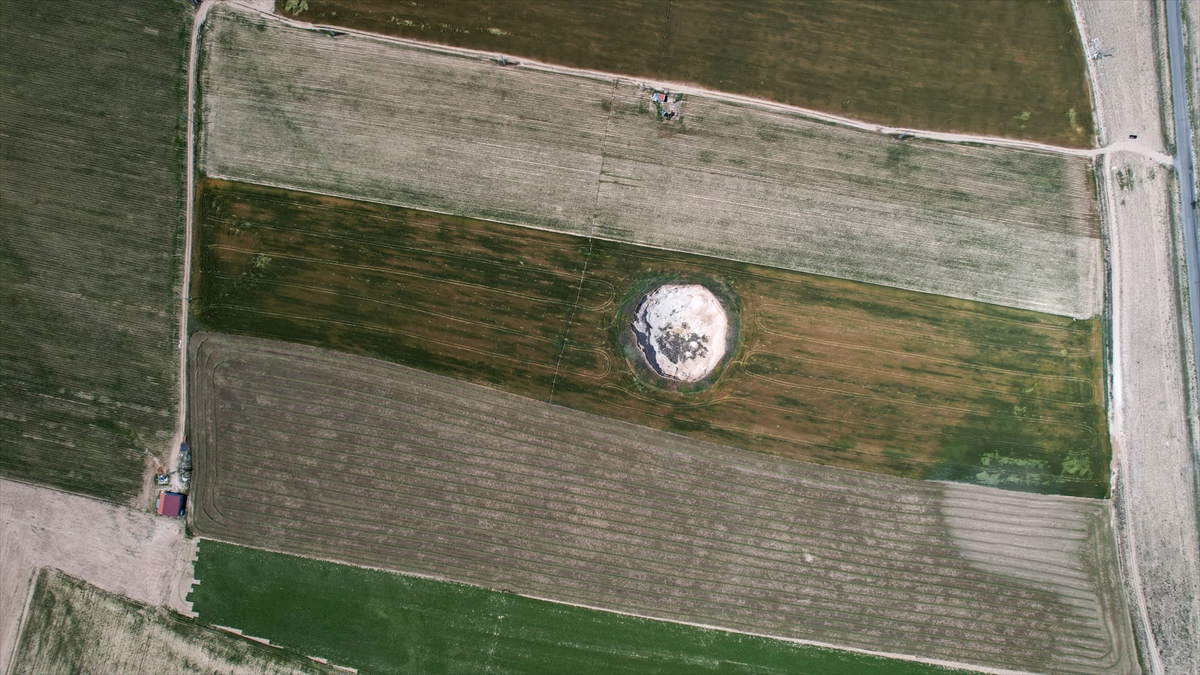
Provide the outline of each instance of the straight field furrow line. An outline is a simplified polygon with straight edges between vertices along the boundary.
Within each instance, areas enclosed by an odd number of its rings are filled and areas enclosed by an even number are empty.
[[[924,382],[932,390],[936,390],[936,386],[945,383],[947,376],[942,374],[932,377],[915,372],[911,368],[895,373],[896,381],[887,381],[886,374],[877,367],[858,366],[828,358],[806,358],[798,355],[794,352],[805,353],[798,348],[789,354],[765,350],[753,352],[741,361],[740,365],[750,373],[747,363],[750,357],[762,354],[775,357],[787,364],[794,363],[803,363],[812,366],[804,371],[810,373],[818,369],[842,369],[872,374],[882,385],[895,384],[903,384],[907,386]],[[1007,389],[969,384],[958,380],[955,384],[955,389],[979,392],[1010,400],[1023,398],[1050,404],[1074,407],[1087,407],[1095,404],[1095,388],[1091,382],[1087,381],[1088,398],[1074,400],[1045,398],[1029,394],[1018,395]],[[796,341],[803,344],[807,338],[798,335],[791,338]],[[824,380],[832,380],[827,377],[815,377],[811,379]],[[969,365],[961,370],[971,370]],[[863,384],[864,388],[872,385]]]
[[[310,264],[316,267],[325,266],[373,272],[386,275],[423,279],[431,279],[428,276],[391,267],[382,267],[325,259],[321,259],[270,251],[270,257]],[[568,304],[559,300],[552,300],[482,284],[439,278],[437,281],[448,286],[457,286],[487,293],[493,293],[528,301],[558,304]],[[211,244],[208,249],[228,251],[250,255],[263,252],[251,249],[247,249],[225,244]]]
[[[554,344],[556,340],[535,335],[526,330],[508,327],[493,323],[474,320],[441,312],[436,312],[414,304],[397,302],[304,284],[274,280],[260,279],[255,282],[270,287],[297,289],[313,294],[334,296],[364,302],[368,304],[402,308],[410,312],[495,331],[533,341]],[[236,279],[237,275],[226,275],[208,271],[209,276],[220,279]],[[230,308],[240,308],[242,305],[229,305],[213,303],[209,307]]]
[[[845,311],[813,304],[805,307],[805,315],[823,317],[836,320],[839,328],[889,335],[905,336],[944,346],[974,349],[979,345],[992,345],[1004,351],[1043,357],[1062,357],[1062,352],[1037,341],[1014,340],[1009,335],[1002,339],[993,338],[990,333],[971,340],[955,339],[943,333],[931,333],[930,326],[915,326],[906,329],[904,320],[874,323],[848,318]],[[787,320],[788,313],[785,308],[778,305],[765,304],[760,307],[760,315],[783,322]],[[1091,350],[1086,348],[1066,348],[1066,357],[1072,359],[1085,359],[1091,357]],[[995,319],[978,317],[977,323],[991,322]],[[1029,329],[1038,329],[1041,325],[1029,322]],[[773,310],[779,312],[775,317],[769,313]]]

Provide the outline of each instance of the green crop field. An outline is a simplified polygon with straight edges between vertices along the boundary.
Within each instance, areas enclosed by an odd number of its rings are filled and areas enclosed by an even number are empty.
[[[246,634],[367,673],[498,672],[517,673],[800,673],[905,675],[964,672],[914,662],[889,659],[647,619],[536,600],[512,594],[452,583],[388,573],[202,540],[195,575],[201,582],[189,596],[202,620],[242,629]]]
[[[297,342],[368,355],[650,427],[782,456],[909,477],[957,480],[1022,490],[1099,497],[1107,494],[1109,453],[1103,410],[1098,320],[1078,320],[842,280],[479,221],[239,184],[209,182],[200,196],[194,302],[195,328]],[[663,390],[636,373],[636,358],[620,345],[620,310],[645,284],[680,279],[706,280],[727,286],[741,307],[738,343],[722,377],[711,387],[695,394]]]
[[[724,0],[682,3],[652,0],[546,3],[535,0],[429,0],[419,3],[398,3],[387,0],[308,0],[298,19],[526,57],[563,65],[664,80],[695,83],[710,89],[744,94],[888,125],[1029,139],[1076,147],[1089,146],[1094,134],[1083,50],[1067,0],[1016,3],[1003,0],[888,2],[884,1],[758,0],[737,3]],[[301,3],[276,0],[277,11],[293,15]]]
[[[176,286],[183,221],[183,153],[185,70],[191,11],[185,0],[31,2],[26,0],[0,0],[0,138],[0,309],[4,322],[0,345],[0,473],[114,501],[125,501],[142,489],[146,452],[165,449],[176,413]]]
[[[195,620],[137,603],[47,567],[39,571],[9,673],[16,675],[61,675],[65,673],[104,673],[108,675],[144,675],[151,673],[178,675],[288,675],[335,673],[334,669],[285,650],[275,649],[213,628]]]

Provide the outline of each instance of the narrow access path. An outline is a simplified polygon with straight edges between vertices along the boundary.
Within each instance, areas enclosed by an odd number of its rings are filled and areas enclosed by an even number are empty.
[[[1166,0],[1166,16],[1170,70],[1173,103],[1176,153],[1174,163],[1178,175],[1181,200],[1181,223],[1183,230],[1186,268],[1187,272],[1194,372],[1195,382],[1200,385],[1200,250],[1198,246],[1197,213],[1192,141],[1189,111],[1189,99],[1185,72],[1186,60],[1183,43],[1180,0]],[[1200,446],[1193,446],[1193,453],[1200,462]]]
[[[175,431],[170,441],[168,467],[172,476],[171,489],[182,488],[175,470],[178,466],[180,445],[185,436],[187,413],[187,359],[188,319],[190,295],[195,189],[195,134],[197,126],[196,91],[198,52],[198,37],[208,12],[218,0],[207,0],[199,5],[193,19],[190,40],[187,74],[188,83],[185,116],[187,123],[185,189],[185,228],[181,282],[177,349],[179,357],[179,405]]]

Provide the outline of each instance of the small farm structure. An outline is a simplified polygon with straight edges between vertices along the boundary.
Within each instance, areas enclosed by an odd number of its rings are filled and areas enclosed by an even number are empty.
[[[180,517],[185,514],[186,500],[186,495],[176,492],[166,491],[159,494],[156,503],[156,510],[159,515],[170,517]]]
[[[671,121],[676,120],[681,116],[683,99],[682,94],[655,90],[652,94],[652,100],[655,105],[658,117],[661,121]]]

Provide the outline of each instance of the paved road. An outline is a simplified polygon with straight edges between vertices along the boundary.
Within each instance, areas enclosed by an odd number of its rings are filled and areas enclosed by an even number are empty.
[[[1193,151],[1188,102],[1185,55],[1182,38],[1182,26],[1180,0],[1167,0],[1168,45],[1174,108],[1176,146],[1175,165],[1179,175],[1182,204],[1181,220],[1184,231],[1185,256],[1188,280],[1193,341],[1192,345],[1196,366],[1196,381],[1200,383],[1200,251],[1198,243],[1197,217]]]

